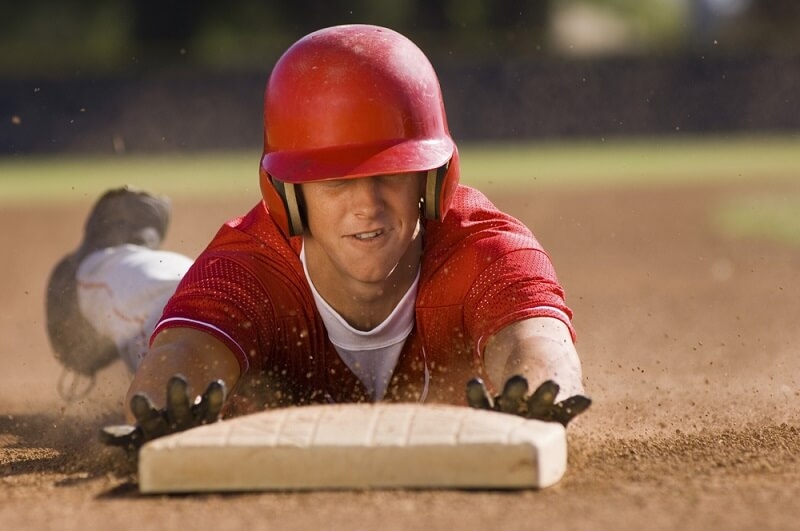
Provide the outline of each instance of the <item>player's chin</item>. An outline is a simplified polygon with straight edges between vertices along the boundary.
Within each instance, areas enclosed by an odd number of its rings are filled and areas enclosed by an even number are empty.
[[[391,274],[392,268],[380,267],[382,268],[368,269],[351,270],[350,275],[352,278],[364,284],[378,284],[386,281]]]
[[[349,262],[347,266],[352,278],[364,283],[379,283],[387,281],[396,270],[399,259],[395,256],[376,256],[374,252],[372,255],[366,255],[364,260],[357,262]]]

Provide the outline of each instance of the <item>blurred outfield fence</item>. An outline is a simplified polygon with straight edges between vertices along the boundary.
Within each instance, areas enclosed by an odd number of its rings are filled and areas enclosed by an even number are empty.
[[[452,131],[457,141],[599,138],[718,133],[800,133],[800,57],[787,56],[726,58],[697,56],[690,58],[622,58],[601,60],[553,59],[534,61],[437,62]],[[271,64],[259,72],[205,73],[194,71],[165,71],[159,74],[85,78],[79,74],[64,78],[0,79],[0,155],[39,153],[123,153],[258,149],[262,138],[261,111],[263,90]]]

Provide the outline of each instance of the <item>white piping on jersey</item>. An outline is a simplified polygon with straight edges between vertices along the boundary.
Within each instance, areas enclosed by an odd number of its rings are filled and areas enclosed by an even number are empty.
[[[533,310],[546,309],[554,312],[560,315],[566,323],[571,322],[569,316],[563,311],[555,307],[545,305],[541,306],[533,307]]]
[[[247,371],[250,367],[249,357],[242,347],[228,334],[223,330],[215,326],[205,322],[181,317],[174,317],[165,319],[159,322],[155,329],[158,331],[165,323],[182,322],[191,323],[198,326],[212,330],[226,338],[229,342],[237,347],[242,355],[242,358],[245,362],[245,366],[242,372]]]

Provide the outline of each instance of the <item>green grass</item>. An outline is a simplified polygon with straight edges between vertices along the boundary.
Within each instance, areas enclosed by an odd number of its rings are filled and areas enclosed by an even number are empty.
[[[701,138],[621,140],[511,144],[466,144],[461,146],[462,181],[475,186],[496,189],[528,189],[532,187],[590,187],[672,185],[759,179],[780,180],[796,179],[800,173],[800,136],[778,137]],[[197,154],[166,155],[76,156],[11,156],[0,159],[0,202],[83,200],[96,197],[103,190],[125,184],[176,197],[211,196],[258,196],[258,152],[208,152]]]
[[[248,194],[258,198],[258,153],[223,152],[213,153],[172,155],[92,156],[48,156],[0,158],[0,202],[39,202],[93,199],[106,189],[126,185],[174,197],[207,197]]]
[[[710,215],[712,225],[717,231],[730,238],[743,238],[764,239],[783,244],[800,245],[800,194],[794,195],[784,195],[763,194],[755,196],[744,196],[734,197],[722,202],[713,209]]]
[[[494,192],[543,188],[566,188],[692,185],[715,182],[758,181],[791,181],[800,178],[800,137],[777,137],[700,138],[623,140],[513,144],[468,144],[461,147],[463,182]],[[143,156],[49,156],[0,158],[0,204],[13,202],[92,201],[105,189],[125,184],[178,198],[205,197],[259,196],[257,171],[259,152],[212,152],[196,154]],[[764,238],[790,244],[800,244],[800,197],[784,196],[735,197],[716,206],[709,214],[714,229],[729,237]]]
[[[494,185],[565,187],[610,186],[686,185],[694,183],[727,182],[758,179],[783,180],[800,178],[800,136],[756,137],[708,138],[698,137],[659,139],[590,141],[567,143],[515,144],[468,146],[463,149],[462,170],[468,182],[481,176]]]
[[[596,141],[487,144],[461,145],[462,181],[494,193],[542,188],[588,188],[688,186],[709,183],[766,182],[798,182],[800,175],[800,136],[712,138],[693,137]],[[0,204],[76,201],[90,203],[104,190],[124,184],[177,198],[208,197],[259,197],[257,168],[260,153],[247,151],[172,155],[72,156],[16,156],[0,158]],[[714,207],[709,213],[710,222],[717,231],[729,237],[765,238],[787,244],[800,245],[800,195],[785,194],[780,196],[733,197]]]

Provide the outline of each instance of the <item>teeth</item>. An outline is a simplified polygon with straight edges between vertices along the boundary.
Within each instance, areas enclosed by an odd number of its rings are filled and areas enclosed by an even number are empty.
[[[372,232],[369,232],[356,234],[355,237],[362,240],[364,239],[368,239],[376,237],[380,234],[380,231],[376,231]]]

